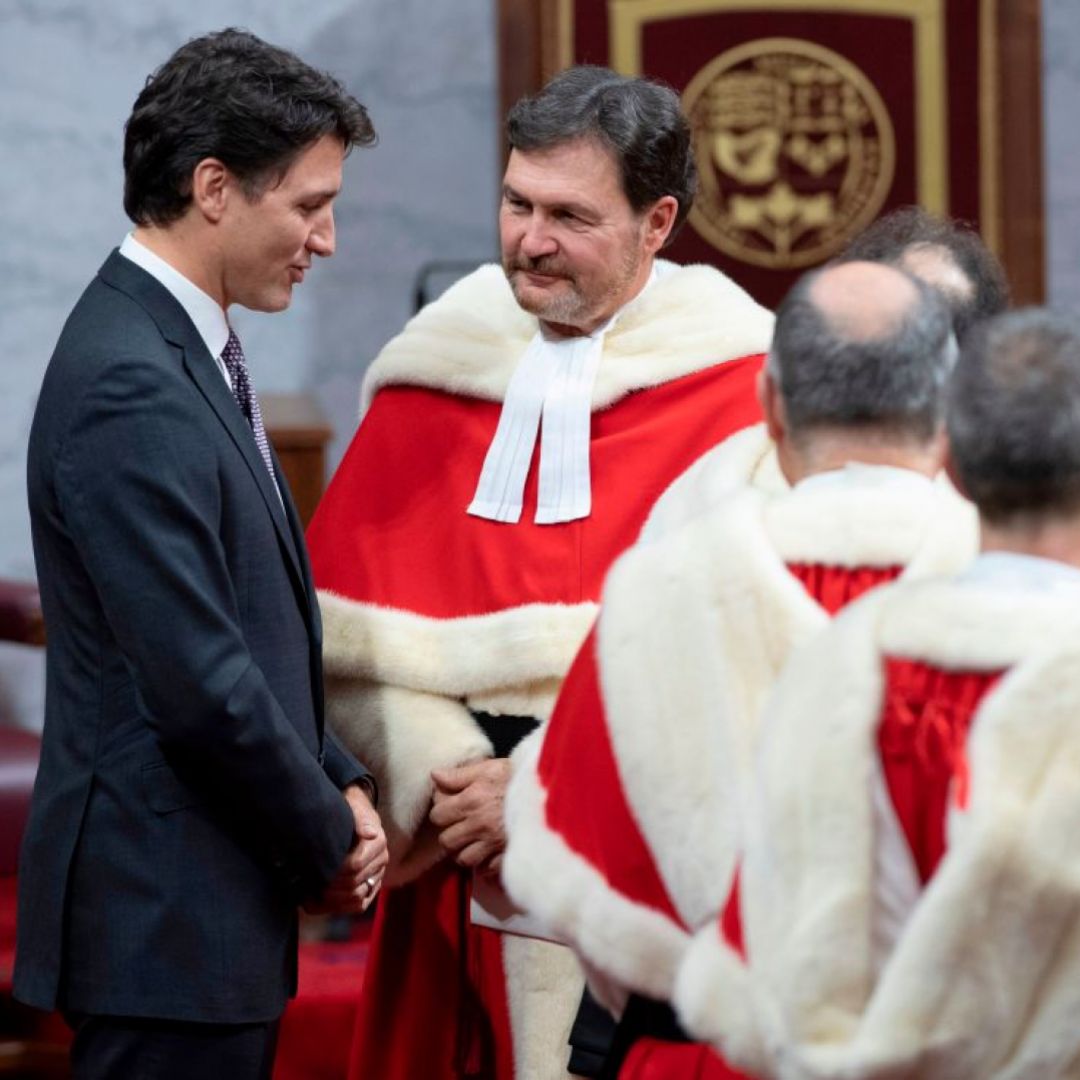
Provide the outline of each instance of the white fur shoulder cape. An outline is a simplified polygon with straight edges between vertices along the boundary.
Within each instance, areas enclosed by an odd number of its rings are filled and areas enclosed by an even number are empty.
[[[789,486],[779,467],[775,448],[762,422],[734,434],[706,452],[668,486],[654,504],[640,534],[639,543],[649,543],[680,529],[691,521],[709,513],[747,485],[775,495],[788,491]]]
[[[678,975],[675,1001],[684,1025],[752,1075],[790,1080],[1030,1080],[1080,1076],[1080,670],[1080,617],[1073,597],[989,588],[972,582],[933,580],[883,588],[855,605],[790,662],[765,712],[763,743],[742,868],[742,917],[750,964],[743,966],[711,927],[697,936]],[[948,821],[948,850],[883,965],[874,955],[870,931],[875,895],[875,837],[870,776],[876,765],[876,731],[882,708],[882,657],[903,657],[951,670],[1009,671],[981,703],[969,736],[970,802]]]
[[[756,744],[760,705],[792,649],[824,629],[830,618],[785,566],[794,561],[846,567],[905,567],[905,578],[953,571],[973,557],[977,541],[975,513],[946,483],[868,490],[807,488],[772,497],[750,487],[653,543],[637,545],[616,563],[605,585],[596,641],[605,722],[627,803],[683,926],[679,927],[637,898],[622,894],[574,850],[573,838],[557,834],[547,825],[545,786],[538,772],[539,743],[517,771],[507,800],[511,842],[504,861],[504,879],[518,903],[539,915],[571,943],[606,986],[607,1005],[618,1009],[621,988],[668,999],[687,940],[684,928],[695,929],[713,921],[727,897],[739,838],[739,806]],[[573,716],[574,702],[562,700],[560,707]]]
[[[365,603],[322,591],[319,598],[323,616],[328,721],[378,777],[392,860],[390,880],[399,883],[416,877],[442,856],[425,821],[431,804],[431,770],[490,756],[492,747],[465,705],[493,713],[548,717],[562,679],[596,616],[596,603],[561,604],[536,602],[463,618],[430,618],[411,611]],[[713,267],[667,265],[655,282],[627,307],[608,336],[592,405],[597,409],[612,404],[627,394],[767,349],[774,318]],[[468,276],[423,310],[387,345],[368,372],[364,389],[365,409],[380,388],[401,383],[489,400],[501,401],[517,362],[536,332],[538,320],[519,309],[500,266],[488,265]]]
[[[626,307],[604,341],[603,358],[593,391],[593,410],[606,407],[631,392],[655,386],[723,362],[765,352],[772,337],[773,315],[754,301],[744,290],[711,266],[660,264],[662,272],[654,283]],[[365,376],[361,403],[363,412],[381,387],[400,384],[424,386],[491,401],[502,401],[514,369],[538,329],[538,320],[518,307],[502,269],[490,263],[458,282],[436,301],[420,311],[377,357]]]

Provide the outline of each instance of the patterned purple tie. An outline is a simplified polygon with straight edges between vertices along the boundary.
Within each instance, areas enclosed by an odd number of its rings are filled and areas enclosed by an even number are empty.
[[[242,347],[235,332],[230,328],[229,338],[221,356],[231,381],[234,396],[242,412],[252,428],[257,446],[273,483],[277,486],[272,463],[269,446],[258,401],[251,383]]]

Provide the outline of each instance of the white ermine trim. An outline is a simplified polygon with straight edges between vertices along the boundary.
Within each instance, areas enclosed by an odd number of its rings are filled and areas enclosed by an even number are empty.
[[[773,495],[788,491],[788,485],[779,467],[773,443],[769,438],[764,424],[756,424],[737,432],[706,452],[668,486],[653,506],[639,536],[639,542],[652,542],[716,508],[719,503],[751,485]]]
[[[587,963],[592,963],[625,987],[662,999],[669,988],[688,939],[684,931],[666,917],[615,892],[596,869],[568,847],[561,837],[547,826],[545,815],[545,793],[536,771],[542,737],[540,732],[532,734],[514,753],[515,772],[506,797],[506,814],[509,842],[504,857],[502,874],[505,887],[518,905],[539,916],[559,937],[572,942]]]
[[[882,632],[881,647],[886,653],[929,662],[954,670],[993,670],[1009,666],[1030,653],[1031,647],[1058,629],[1075,623],[1078,615],[1073,594],[1040,593],[958,580],[928,583],[894,594]]]
[[[973,795],[960,827],[950,828],[950,847],[881,974],[875,979],[871,926],[874,897],[874,821],[870,782],[883,689],[881,659],[898,635],[912,645],[915,607],[948,612],[967,650],[931,623],[933,641],[920,649],[921,659],[941,664],[941,654],[984,657],[989,630],[975,630],[992,608],[987,597],[948,581],[886,587],[855,605],[789,663],[766,710],[757,793],[748,825],[742,880],[743,915],[754,986],[754,1016],[717,1009],[715,994],[750,996],[723,964],[695,951],[678,998],[684,1019],[731,1057],[761,1030],[773,1062],[758,1073],[797,1080],[918,1076],[930,1080],[1072,1076],[1080,1053],[1075,1017],[1080,1004],[1080,787],[1080,622],[1075,615],[1049,624],[1011,654],[1012,670],[980,706],[969,744]],[[1047,611],[1044,598],[1016,595],[1000,612],[1033,628]]]
[[[772,995],[785,978],[792,984],[781,992],[800,1026],[794,1037],[811,1037],[819,1028],[835,1023],[836,1002],[859,1001],[868,991],[873,974],[871,896],[873,877],[873,814],[869,787],[875,747],[872,731],[881,706],[882,674],[873,633],[886,589],[880,589],[846,610],[830,629],[793,654],[763,712],[757,782],[747,819],[741,881],[741,909],[745,938],[755,977]],[[831,916],[826,927],[816,913],[823,910]]]
[[[571,605],[535,603],[487,614],[454,618],[431,618],[407,611],[353,601],[326,591],[318,592],[324,631],[324,669],[329,676],[348,676],[459,698],[563,677],[595,619],[597,605],[589,602]]]
[[[492,756],[492,747],[462,703],[397,687],[375,685],[355,679],[328,678],[326,682],[326,714],[329,725],[376,777],[380,793],[379,811],[386,833],[391,857],[388,884],[398,885],[414,879],[444,856],[433,827],[426,820],[432,803],[433,787],[430,774],[433,769],[455,766]]]
[[[717,912],[726,895],[736,849],[739,791],[755,744],[757,702],[772,682],[793,641],[805,639],[827,624],[827,617],[775,555],[762,526],[763,495],[746,490],[716,511],[658,542],[633,548],[616,562],[605,584],[598,630],[600,680],[611,741],[628,801],[682,920],[693,929]]]
[[[847,489],[843,487],[795,488],[785,497],[771,501],[766,512],[768,533],[780,558],[787,563],[800,562],[849,567],[910,566],[909,575],[922,576],[952,571],[972,560],[977,553],[978,523],[975,508],[957,495],[951,486],[944,482],[934,485],[869,487],[864,489]],[[859,500],[857,517],[852,515],[852,498]]]
[[[770,498],[755,489],[741,492],[659,542],[634,548],[616,563],[605,585],[598,635],[601,683],[610,733],[626,795],[685,925],[696,928],[711,920],[725,900],[736,846],[740,796],[755,751],[761,703],[792,649],[827,627],[828,617],[786,568],[785,561],[818,562],[845,567],[906,565],[905,575],[955,570],[970,559],[976,544],[976,521],[968,506],[947,489],[929,485],[890,492],[824,488],[792,491]]]
[[[673,987],[671,1002],[684,1029],[699,1039],[720,1047],[728,1063],[754,1076],[766,1077],[770,1061],[760,1018],[767,1003],[759,999],[756,986],[741,958],[722,941],[718,924],[711,924],[695,934],[686,950]]]
[[[466,704],[472,709],[494,715],[501,715],[533,717],[542,721],[549,719],[557,700],[562,683],[562,678],[544,680],[515,687],[514,686],[469,694],[466,698]]]
[[[514,1075],[522,1080],[573,1080],[567,1069],[570,1053],[569,1036],[581,999],[584,982],[582,974],[572,952],[563,946],[536,939],[509,934],[502,934],[503,957],[514,1060]]]
[[[747,293],[714,268],[699,265],[672,268],[627,306],[605,340],[604,352],[592,397],[592,410],[607,407],[631,392],[653,386],[734,359],[765,352],[771,339],[773,316],[749,297]],[[362,411],[366,411],[379,387],[398,384],[423,386],[492,401],[502,401],[515,366],[538,328],[538,320],[519,309],[500,266],[488,265],[468,276],[418,313],[383,350],[368,370],[362,393]]]

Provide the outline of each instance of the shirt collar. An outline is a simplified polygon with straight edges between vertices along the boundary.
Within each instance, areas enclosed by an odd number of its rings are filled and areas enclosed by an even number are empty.
[[[1080,590],[1080,568],[1052,559],[1014,552],[1002,551],[992,551],[980,554],[960,577],[963,582],[973,584],[990,584],[1003,587],[1013,586],[1036,591],[1056,591],[1063,588]]]
[[[213,358],[219,358],[229,338],[229,327],[224,311],[216,301],[163,259],[137,240],[133,234],[128,234],[119,248],[120,253],[148,273],[167,289],[182,307],[191,320]]]
[[[893,488],[903,487],[923,489],[928,485],[933,486],[934,481],[924,474],[911,469],[888,465],[872,464],[852,461],[840,468],[812,474],[799,481],[793,489],[798,491],[840,487],[865,489],[886,487]]]

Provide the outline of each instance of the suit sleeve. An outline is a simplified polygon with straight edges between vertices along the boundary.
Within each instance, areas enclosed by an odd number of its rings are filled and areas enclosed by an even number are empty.
[[[378,805],[378,786],[374,777],[349,751],[331,729],[327,728],[324,734],[324,766],[327,774],[340,790],[352,784],[357,784],[365,790],[373,806]]]
[[[109,627],[125,656],[146,711],[164,752],[198,763],[200,781],[213,796],[238,807],[260,830],[259,844],[272,849],[301,895],[313,895],[336,873],[353,840],[353,817],[339,790],[312,755],[278,703],[246,645],[219,524],[222,494],[216,455],[205,451],[207,411],[199,396],[147,363],[124,361],[113,364],[106,378],[98,379],[80,403],[56,462],[56,492],[64,525],[95,586]]]

